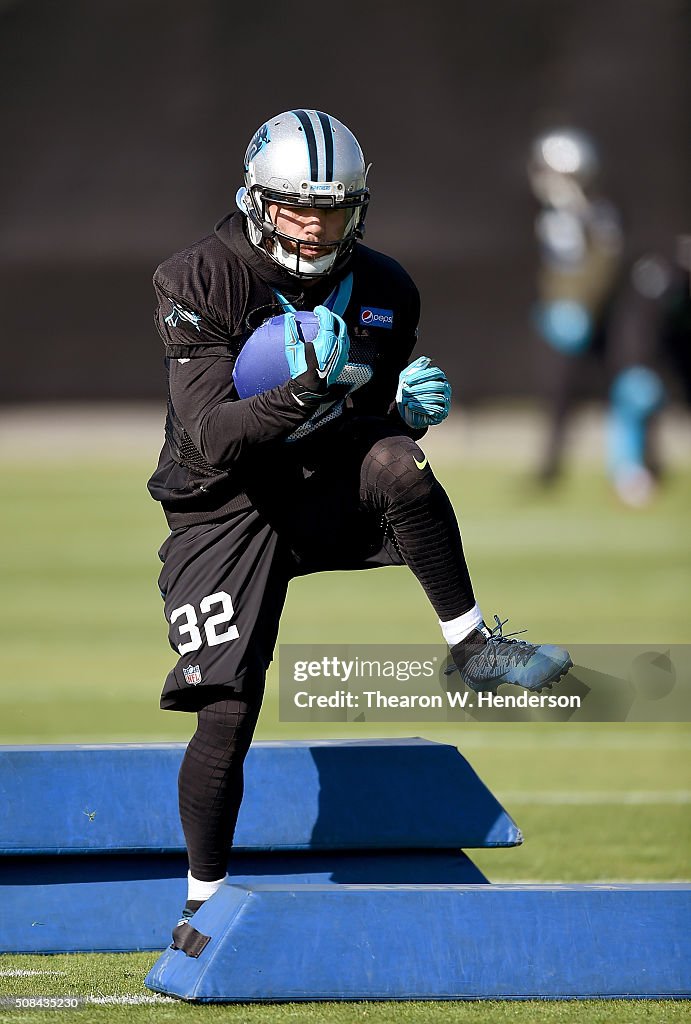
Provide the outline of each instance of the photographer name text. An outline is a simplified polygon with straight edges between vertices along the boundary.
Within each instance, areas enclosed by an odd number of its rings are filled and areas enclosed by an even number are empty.
[[[314,694],[303,690],[295,693],[293,703],[299,710],[320,709],[378,709],[383,710],[406,709],[441,709],[445,707],[465,709],[481,708],[581,708],[581,696],[575,695],[536,694],[525,691],[515,694],[501,694],[491,691],[472,693],[468,691],[447,691],[442,694],[391,694],[376,690],[367,690],[357,693],[347,690],[337,690],[330,694]]]

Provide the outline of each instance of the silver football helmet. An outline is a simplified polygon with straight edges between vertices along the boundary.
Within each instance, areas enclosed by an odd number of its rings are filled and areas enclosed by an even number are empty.
[[[369,193],[366,183],[367,170],[361,149],[354,135],[336,118],[317,110],[297,109],[282,113],[268,120],[254,134],[246,151],[244,163],[244,186],[237,192],[236,203],[246,218],[248,238],[256,248],[295,276],[310,279],[328,274],[347,259],[357,239],[362,237]],[[342,236],[337,242],[306,242],[278,230],[267,211],[269,202],[299,208],[311,207],[343,209],[349,211]],[[323,252],[315,258],[304,254],[303,249]]]
[[[538,200],[556,207],[577,205],[600,171],[600,161],[596,145],[586,133],[569,127],[562,127],[545,132],[535,138],[531,146],[528,171],[532,189]]]

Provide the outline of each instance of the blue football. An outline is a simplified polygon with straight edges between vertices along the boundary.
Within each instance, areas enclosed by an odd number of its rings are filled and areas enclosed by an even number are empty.
[[[285,352],[285,313],[270,318],[258,327],[246,341],[237,358],[233,371],[233,379],[238,396],[244,398],[259,394],[287,382],[290,378],[290,371]],[[294,314],[300,327],[304,341],[313,341],[319,331],[319,321],[312,311],[299,311]]]

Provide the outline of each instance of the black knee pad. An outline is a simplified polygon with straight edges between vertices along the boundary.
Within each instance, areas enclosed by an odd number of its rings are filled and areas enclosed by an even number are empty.
[[[437,482],[425,455],[412,438],[405,435],[393,435],[377,440],[364,457],[361,468],[361,499],[369,506],[382,513],[389,511],[394,507],[414,505],[426,501]]]
[[[223,752],[228,761],[234,757],[240,756],[244,759],[251,742],[259,710],[246,701],[238,699],[226,699],[206,706],[198,711],[198,724],[195,737],[201,748]]]

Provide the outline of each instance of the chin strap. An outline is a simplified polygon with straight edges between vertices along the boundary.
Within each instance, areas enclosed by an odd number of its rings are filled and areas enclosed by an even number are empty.
[[[322,275],[328,273],[335,262],[337,255],[337,250],[335,246],[333,251],[326,255],[312,260],[303,257],[299,258],[299,273],[307,275]],[[274,247],[272,255],[279,264],[290,272],[298,272],[298,254],[288,253],[284,248],[279,238],[275,237],[272,240]]]

